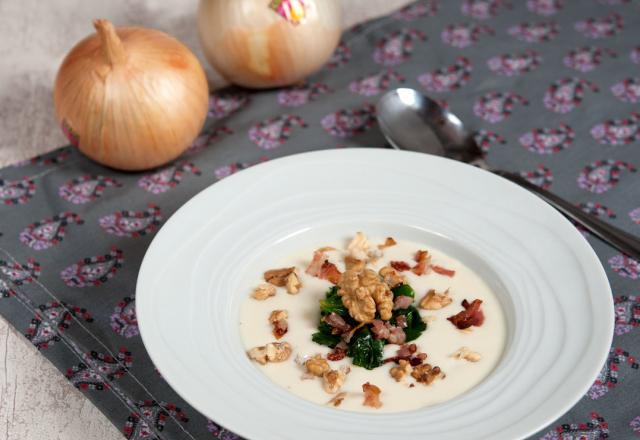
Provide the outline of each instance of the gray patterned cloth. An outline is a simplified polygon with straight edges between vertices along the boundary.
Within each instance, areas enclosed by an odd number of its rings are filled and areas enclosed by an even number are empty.
[[[31,341],[67,378],[101,409],[128,439],[232,439],[238,437],[196,412],[173,391],[151,363],[139,336],[135,313],[135,279],[148,244],[164,221],[190,197],[224,177],[262,161],[314,149],[385,145],[375,122],[373,103],[384,90],[403,84],[420,89],[441,101],[474,128],[492,166],[520,172],[532,182],[545,187],[631,233],[640,234],[640,120],[640,4],[625,0],[450,0],[417,2],[390,16],[349,30],[326,68],[295,88],[255,92],[231,89],[211,95],[209,117],[204,132],[181,158],[164,168],[144,174],[119,173],[87,160],[73,146],[0,170],[0,298],[0,313]],[[616,320],[614,343],[603,371],[580,403],[532,439],[627,439],[640,437],[640,373],[635,355],[640,355],[640,324],[639,264],[585,233],[607,270],[615,294]]]

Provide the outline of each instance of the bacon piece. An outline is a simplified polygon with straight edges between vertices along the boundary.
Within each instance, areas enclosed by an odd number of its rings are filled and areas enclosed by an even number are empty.
[[[431,268],[433,271],[441,275],[449,277],[453,277],[457,271],[448,269],[437,265],[432,265]]]
[[[390,333],[388,339],[387,337],[387,342],[393,344],[402,344],[404,343],[406,339],[406,335],[402,328],[395,326],[389,326],[390,328]]]
[[[414,299],[408,296],[401,295],[401,296],[396,297],[394,300],[394,310],[401,309],[405,309],[409,307],[413,302]]]
[[[403,329],[407,327],[408,326],[406,316],[404,315],[400,315],[396,317],[396,324],[398,327]]]
[[[392,261],[389,263],[391,267],[397,271],[401,272],[410,270],[411,266],[407,263],[403,261]]]
[[[427,250],[418,250],[415,255],[414,260],[418,263],[410,270],[414,273],[419,276],[427,273],[429,269],[430,256]]]
[[[422,364],[425,359],[426,361],[427,355],[426,353],[418,353],[413,357],[409,359],[409,362],[411,366],[416,366]]]
[[[378,319],[375,319],[371,322],[372,326],[371,331],[377,339],[387,339],[390,334],[390,330],[386,324],[382,321]]]
[[[378,319],[375,319],[371,322],[372,326],[371,330],[374,335],[376,339],[383,339],[392,344],[403,344],[406,339],[406,335],[401,327],[392,325],[388,322],[384,322]]]
[[[480,308],[483,300],[476,299],[470,304],[465,298],[461,304],[464,310],[455,315],[448,317],[448,320],[459,329],[463,330],[472,326],[481,326],[484,321],[484,316],[483,312]]]
[[[309,265],[306,269],[305,272],[310,275],[315,277],[319,277],[321,269],[323,264],[326,259],[324,252],[318,250],[314,252],[312,260]]]
[[[337,266],[327,260],[325,260],[321,267],[320,272],[319,278],[329,280],[332,284],[336,285],[339,281],[342,274],[337,268]]]
[[[335,334],[340,334],[345,333],[351,330],[351,326],[339,315],[334,312],[330,313],[330,314],[323,317],[322,321],[326,323],[338,332]]]
[[[308,274],[315,277],[327,280],[336,285],[340,279],[341,273],[333,263],[330,263],[323,252],[318,250],[314,252],[313,259],[305,271]]]
[[[331,361],[338,361],[343,359],[346,355],[348,347],[347,344],[342,341],[341,342],[337,344],[335,348],[327,355],[327,359]]]
[[[397,351],[397,355],[393,357],[384,359],[383,363],[391,362],[395,362],[397,365],[402,360],[408,361],[412,366],[420,365],[427,357],[426,353],[416,353],[417,349],[417,345],[413,343],[411,344],[403,344]]]
[[[368,382],[362,385],[364,396],[363,406],[368,406],[378,408],[382,406],[382,404],[379,397],[381,393],[380,388],[375,385],[371,384]]]

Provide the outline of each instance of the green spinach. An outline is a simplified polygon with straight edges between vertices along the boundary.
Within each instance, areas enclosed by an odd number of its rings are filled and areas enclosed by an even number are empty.
[[[383,355],[384,341],[376,339],[373,337],[368,327],[365,326],[358,330],[351,339],[347,353],[348,356],[352,358],[353,364],[371,370],[383,364]]]

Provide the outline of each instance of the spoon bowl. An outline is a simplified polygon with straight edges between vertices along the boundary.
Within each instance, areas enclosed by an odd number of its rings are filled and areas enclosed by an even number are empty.
[[[434,100],[427,97],[418,91],[410,88],[398,88],[385,93],[378,102],[376,110],[380,128],[390,145],[395,149],[413,151],[442,156],[476,165],[503,177],[531,191],[556,208],[568,218],[626,254],[640,261],[640,239],[599,219],[560,197],[530,182],[518,174],[507,171],[491,169],[484,160],[484,156],[471,132],[467,131],[463,123],[456,115],[444,108]]]
[[[463,123],[456,115],[444,108],[434,100],[427,97],[418,91],[410,88],[398,88],[385,93],[377,104],[377,116],[381,130],[393,148],[397,149],[414,151],[443,156],[466,162],[472,162],[482,157],[482,152],[470,133],[466,130]]]

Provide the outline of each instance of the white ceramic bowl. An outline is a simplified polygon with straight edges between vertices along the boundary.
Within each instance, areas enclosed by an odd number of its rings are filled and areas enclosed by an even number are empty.
[[[169,219],[149,247],[139,274],[136,297],[138,320],[143,340],[152,359],[165,378],[184,399],[208,417],[249,439],[385,439],[406,437],[448,439],[518,439],[538,431],[565,412],[583,396],[606,360],[612,337],[614,317],[611,291],[603,269],[591,247],[569,222],[540,199],[509,182],[480,169],[446,159],[421,154],[375,149],[351,149],[313,152],[271,161],[233,175],[199,193]],[[356,230],[365,230],[370,234],[431,243],[470,266],[484,277],[498,294],[508,320],[509,339],[501,362],[486,380],[468,392],[448,402],[410,412],[382,414],[357,413],[316,405],[293,395],[271,382],[247,358],[238,327],[240,302],[249,294],[245,274],[269,256],[282,255],[326,239],[346,236]]]

